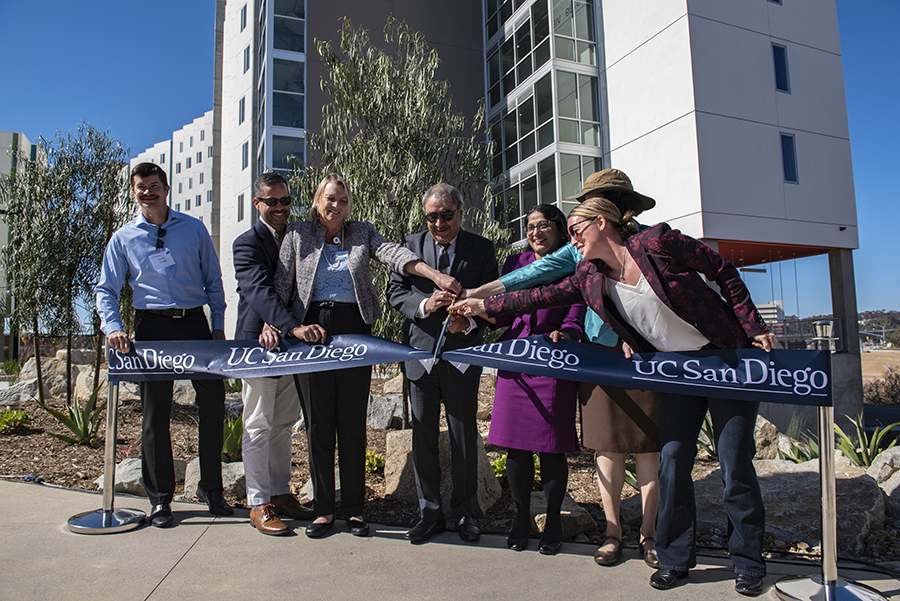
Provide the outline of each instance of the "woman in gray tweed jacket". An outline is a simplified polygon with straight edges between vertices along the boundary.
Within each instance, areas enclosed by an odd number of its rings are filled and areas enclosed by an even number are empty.
[[[458,293],[461,289],[457,281],[427,265],[413,252],[383,238],[369,222],[349,221],[353,202],[350,188],[339,175],[331,174],[322,180],[314,197],[310,220],[290,223],[282,242],[275,284],[280,297],[302,323],[289,334],[308,342],[324,342],[327,335],[370,334],[371,326],[382,314],[369,267],[370,259],[375,258],[397,272],[418,275],[432,280],[442,289]],[[313,483],[315,519],[306,529],[307,537],[321,537],[334,524],[335,502],[334,456],[338,437],[342,507],[353,535],[366,536],[370,530],[362,515],[365,490],[366,415],[371,373],[370,366],[298,375],[305,411],[311,476]],[[262,335],[274,337],[275,333],[269,330]]]

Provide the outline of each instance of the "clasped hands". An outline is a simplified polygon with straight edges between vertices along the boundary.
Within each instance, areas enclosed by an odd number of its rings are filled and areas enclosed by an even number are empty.
[[[289,333],[294,337],[307,343],[323,343],[327,335],[325,330],[319,324],[313,324],[309,325],[299,325],[293,328]],[[267,324],[265,324],[258,340],[259,344],[269,350],[272,350],[278,346],[281,336],[272,328]]]

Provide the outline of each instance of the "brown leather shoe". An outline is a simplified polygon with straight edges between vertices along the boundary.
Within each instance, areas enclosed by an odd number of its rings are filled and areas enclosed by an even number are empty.
[[[293,494],[288,493],[280,495],[275,495],[271,497],[271,502],[276,512],[294,519],[303,520],[315,519],[316,515],[313,510],[302,505]]]
[[[289,534],[290,530],[286,525],[275,513],[274,505],[270,503],[257,508],[250,509],[250,523],[260,532],[264,534],[276,536]]]

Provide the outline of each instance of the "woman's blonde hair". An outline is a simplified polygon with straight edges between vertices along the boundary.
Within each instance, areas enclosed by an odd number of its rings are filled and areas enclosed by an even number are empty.
[[[639,227],[634,218],[636,211],[628,210],[623,213],[617,205],[612,201],[602,197],[595,196],[584,201],[572,209],[569,216],[592,218],[601,216],[614,225],[620,236],[625,239],[639,231]]]
[[[349,186],[339,174],[333,173],[324,177],[318,186],[312,203],[311,220],[318,222],[319,218],[319,205],[324,195],[324,190],[328,184],[335,184],[341,186],[347,195],[348,201],[347,212],[344,221],[349,221],[352,214],[353,202],[353,195]]]

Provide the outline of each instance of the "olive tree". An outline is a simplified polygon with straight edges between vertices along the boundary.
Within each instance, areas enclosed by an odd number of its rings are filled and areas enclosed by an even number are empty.
[[[41,138],[37,144],[46,151],[46,160],[32,161],[20,155],[24,168],[4,182],[2,191],[6,201],[9,242],[3,254],[15,307],[12,318],[16,323],[32,325],[36,341],[41,328],[47,333],[67,337],[67,403],[72,401],[71,376],[72,337],[85,331],[81,316],[86,308],[92,316],[93,332],[99,338],[99,322],[93,311],[93,288],[99,278],[105,246],[112,234],[129,216],[127,152],[121,142],[83,121],[73,132],[60,132],[52,139]],[[98,347],[98,360],[95,366],[95,383],[99,374],[100,351]],[[38,349],[35,341],[35,355],[39,370]]]
[[[493,240],[498,249],[505,247],[509,233],[489,217],[493,199],[489,179],[491,145],[485,138],[484,108],[482,104],[471,123],[452,106],[448,82],[434,79],[440,61],[436,50],[429,50],[421,33],[411,32],[406,24],[390,18],[384,30],[384,40],[391,53],[372,45],[366,30],[353,27],[348,18],[343,19],[339,55],[328,42],[315,40],[315,46],[328,71],[320,86],[330,101],[324,105],[321,132],[308,132],[309,159],[306,165],[294,165],[290,184],[309,207],[317,184],[327,173],[340,172],[354,191],[353,219],[370,221],[386,239],[397,241],[426,228],[420,197],[431,185],[444,181],[457,187],[473,206],[466,213],[466,226]],[[387,307],[383,298],[383,317],[374,325],[373,334],[398,340],[403,316]],[[376,289],[385,290],[389,273],[382,264],[372,264]]]

